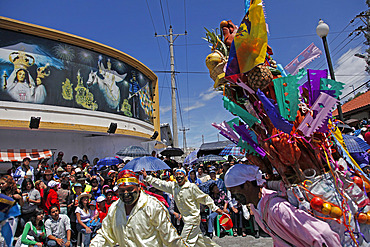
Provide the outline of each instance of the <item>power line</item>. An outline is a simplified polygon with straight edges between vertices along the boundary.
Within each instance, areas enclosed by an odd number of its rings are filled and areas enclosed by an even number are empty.
[[[160,0],[160,6],[163,20],[165,33],[167,34],[167,27],[164,14],[162,3],[162,0]]]
[[[178,105],[180,118],[182,127],[184,127],[182,113],[182,109],[180,96],[178,92],[179,92],[178,80],[176,79],[175,82],[176,82],[176,86],[177,90],[176,90]],[[177,78],[177,76],[175,77]]]
[[[284,39],[299,38],[306,37],[317,36],[317,34],[306,34],[302,35],[290,36],[277,37],[267,38],[270,40]],[[189,46],[198,46],[209,45],[209,44],[205,42],[203,43],[195,43],[187,44]],[[329,34],[334,34],[339,33],[339,34],[343,33],[343,31],[337,32],[332,32]],[[186,44],[178,44],[175,46],[185,46]],[[344,33],[350,33],[350,31],[348,31]]]
[[[335,56],[342,50],[350,43],[359,35],[357,33],[356,36],[355,36],[350,40],[342,47],[335,53],[333,55],[332,54],[333,60]],[[325,62],[318,68],[321,69],[324,65],[325,67]],[[333,53],[335,49],[331,52]],[[338,44],[338,46],[336,48],[340,46]],[[341,44],[343,43],[342,41]]]
[[[153,28],[155,32],[156,33],[157,33],[154,23],[150,9],[148,2],[148,0],[146,0],[147,7],[149,12],[150,17],[153,27]]]
[[[343,64],[349,59],[353,57],[355,55],[351,54],[347,54],[341,59],[345,59],[342,61],[341,62],[341,63],[337,65],[335,69],[336,69]],[[359,45],[363,42],[361,41],[360,43],[355,46],[359,48],[353,53],[360,51],[362,47],[361,46],[357,46]],[[344,57],[348,56],[347,57],[347,58]]]
[[[148,0],[146,0],[146,2],[148,10],[153,27],[155,34],[156,35],[157,33],[154,22],[150,9],[150,7],[148,3]],[[162,54],[162,53],[158,39],[156,39],[157,44],[159,51],[159,53],[160,55],[163,68],[165,70],[166,68]],[[164,78],[164,82],[166,82],[168,83],[167,79],[167,75],[165,75]],[[162,95],[163,91],[163,88],[165,87],[161,87],[161,91],[159,95]],[[160,97],[159,102],[160,105],[161,101],[162,97]],[[158,84],[159,86],[159,81]]]
[[[354,91],[355,91],[360,88],[364,86],[365,85],[370,82],[370,80],[368,80],[368,81],[362,84],[353,90]],[[352,94],[354,92],[351,92],[345,95],[346,96],[341,97],[341,101],[342,100],[346,97]]]
[[[187,73],[189,69],[188,66],[188,42],[187,35],[185,37],[185,53],[186,67],[186,71]],[[186,74],[186,79],[187,97],[187,106],[189,109],[190,104],[189,89],[189,73]],[[187,21],[186,4],[186,0],[184,0],[184,20],[185,32],[187,33]],[[190,111],[187,111],[188,125],[190,128]]]
[[[338,38],[341,33],[343,33],[346,28],[352,23],[353,23],[354,19],[353,18],[341,32],[339,32],[339,33],[334,39],[329,42],[329,44],[335,43],[333,42]],[[347,36],[345,36],[347,37],[335,47],[331,52],[331,53],[335,52],[337,48],[345,42],[352,34],[352,32]],[[321,60],[319,64],[317,64],[315,68],[319,67],[320,70],[326,63],[325,60]],[[336,52],[333,56],[333,59],[334,57],[337,53]],[[356,24],[357,25],[358,21]]]
[[[184,73],[197,74],[209,74],[209,72],[197,71],[192,71],[194,72],[188,71],[175,71],[174,73],[178,74],[181,73],[186,74]],[[172,73],[171,71],[165,70],[152,70],[153,72],[158,73]]]
[[[171,22],[170,12],[168,2],[168,0],[166,0],[167,8],[168,15],[169,21],[171,26],[172,25]]]

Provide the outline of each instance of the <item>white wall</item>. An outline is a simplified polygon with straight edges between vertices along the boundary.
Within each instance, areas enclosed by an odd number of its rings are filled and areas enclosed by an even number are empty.
[[[147,141],[147,139],[135,137],[119,135],[114,135],[92,136],[90,133],[53,131],[31,130],[0,129],[0,149],[18,149],[22,148],[31,149],[52,149],[56,154],[60,151],[64,151],[64,160],[67,162],[71,162],[71,157],[75,155],[82,159],[82,155],[86,154],[91,162],[92,162],[95,157],[102,158],[110,156],[116,156],[116,152],[125,147],[132,145],[141,146],[141,142]]]
[[[92,126],[108,128],[111,122],[117,123],[118,129],[122,129],[140,132],[151,136],[154,131],[154,126],[146,122],[133,118],[126,117],[121,115],[111,113],[73,108],[47,105],[14,102],[0,101],[0,119],[5,120],[13,120],[30,121],[31,116],[36,117],[41,117],[41,122],[45,122],[67,124],[71,124],[76,125],[76,130],[83,130],[78,127],[79,125],[86,126]]]

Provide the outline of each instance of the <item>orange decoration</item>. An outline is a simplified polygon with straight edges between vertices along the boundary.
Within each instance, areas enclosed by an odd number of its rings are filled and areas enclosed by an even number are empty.
[[[333,206],[335,207],[332,207],[330,214],[331,217],[335,218],[339,218],[341,217],[343,213],[341,209],[339,207]]]
[[[367,214],[363,213],[359,213],[356,215],[357,221],[361,224],[366,224],[368,219],[367,218]]]
[[[356,176],[355,176],[351,179],[353,179],[354,183],[360,187],[362,190],[363,188],[363,181],[360,177]]]

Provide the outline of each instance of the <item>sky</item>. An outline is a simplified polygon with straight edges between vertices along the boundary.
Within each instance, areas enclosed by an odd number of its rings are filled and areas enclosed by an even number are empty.
[[[179,36],[174,42],[175,68],[178,73],[176,78],[178,103],[177,105],[178,127],[190,128],[186,133],[187,146],[198,148],[202,143],[202,135],[205,143],[224,139],[210,123],[233,119],[232,115],[222,107],[222,94],[213,90],[213,82],[205,65],[205,58],[211,51],[207,42],[201,39],[205,36],[204,26],[208,29],[217,29],[221,20],[231,20],[238,26],[244,15],[244,0],[221,1],[217,0],[142,0],[129,1],[117,0],[100,1],[96,0],[77,0],[51,1],[35,0],[31,1],[9,0],[1,0],[0,15],[6,17],[62,31],[102,43],[122,51],[139,60],[157,74],[159,83],[160,115],[161,123],[171,123],[170,74],[160,72],[170,70],[170,62],[168,41],[162,37],[155,37],[155,33],[160,35],[168,33],[169,26],[172,25],[174,34],[182,34],[187,30],[187,36]],[[365,71],[365,61],[353,55],[357,53],[364,53],[367,47],[363,44],[365,40],[363,35],[348,35],[359,26],[363,24],[360,19],[355,19],[353,23],[349,22],[358,14],[367,9],[366,0],[314,0],[308,1],[286,0],[264,0],[266,20],[269,28],[268,43],[273,49],[273,59],[284,66],[288,63],[313,42],[324,53],[305,68],[314,69],[326,69],[327,65],[322,42],[315,32],[319,19],[323,19],[331,28],[327,38],[335,70],[336,80],[346,84],[342,96],[349,95],[341,101],[345,101],[354,96],[351,92],[370,78]],[[183,146],[182,132],[179,132],[179,147]],[[355,93],[366,90],[366,87],[360,87]]]

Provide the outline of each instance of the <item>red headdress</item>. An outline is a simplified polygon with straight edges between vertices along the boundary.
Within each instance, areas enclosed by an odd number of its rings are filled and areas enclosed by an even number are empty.
[[[137,176],[133,171],[129,170],[121,170],[118,175],[117,186],[134,185],[139,185],[139,180]]]

